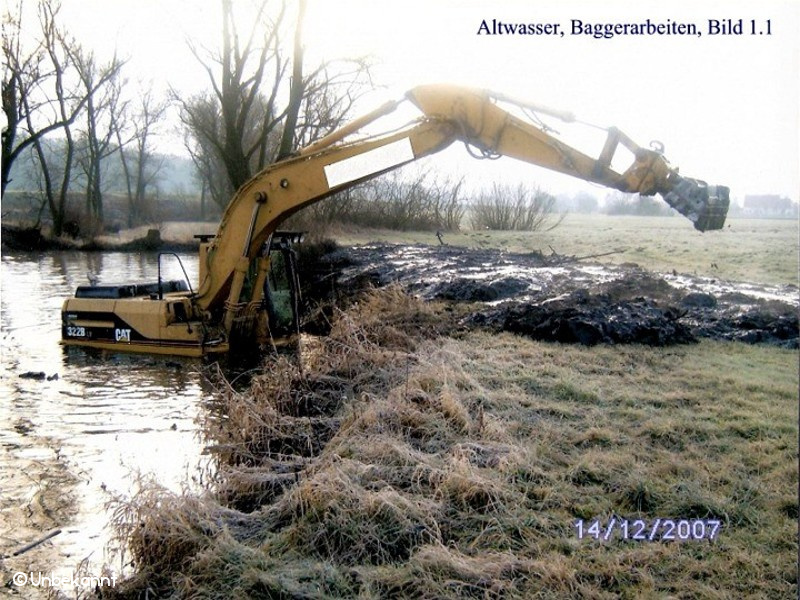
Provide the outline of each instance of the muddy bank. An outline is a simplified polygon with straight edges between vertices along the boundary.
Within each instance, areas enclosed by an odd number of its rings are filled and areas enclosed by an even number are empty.
[[[742,311],[737,307],[717,310],[715,298],[711,294],[701,296],[704,302],[715,302],[712,306],[694,304],[697,293],[688,294],[689,305],[682,301],[674,305],[663,305],[656,301],[642,297],[631,300],[616,301],[603,294],[592,295],[582,289],[562,298],[546,301],[540,304],[528,302],[507,304],[497,308],[475,312],[464,320],[466,325],[487,327],[497,331],[509,331],[526,335],[534,339],[591,345],[602,343],[636,343],[658,346],[692,342],[702,338],[769,344],[787,348],[798,348],[798,314],[789,307],[772,304]]]
[[[204,495],[170,494],[154,488],[139,493],[116,522],[137,570],[109,598],[452,598],[625,597],[645,588],[697,598],[707,587],[691,575],[706,568],[730,597],[786,597],[796,586],[790,570],[794,552],[788,545],[798,508],[787,473],[795,428],[785,425],[793,410],[792,355],[724,344],[687,346],[674,353],[639,347],[606,351],[472,332],[460,338],[436,335],[443,311],[460,305],[421,302],[393,286],[365,294],[335,320],[329,336],[316,338],[303,363],[272,356],[247,389],[221,394],[219,416],[206,421],[218,466],[212,488]],[[576,534],[565,544],[570,525],[598,514],[635,515],[671,514],[687,522],[708,519],[721,524],[729,552],[721,553],[704,541],[671,544],[670,552],[649,558],[663,578],[630,579],[630,542],[606,543]],[[747,469],[755,441],[770,460],[756,475]],[[752,523],[772,533],[753,551]],[[743,369],[744,364],[777,354],[778,363]],[[703,463],[712,461],[726,477],[706,478]],[[653,456],[630,469],[630,456]],[[682,469],[671,468],[680,455]]]
[[[656,274],[632,265],[613,266],[594,264],[569,257],[536,253],[519,254],[487,249],[472,249],[443,246],[405,246],[378,244],[349,248],[331,247],[315,256],[317,273],[306,287],[325,297],[346,295],[370,285],[379,287],[394,283],[423,298],[470,304],[469,314],[460,322],[463,327],[485,327],[497,331],[509,331],[544,340],[591,345],[601,343],[641,343],[651,345],[666,345],[706,338],[768,344],[789,348],[798,348],[798,286],[772,286],[720,280],[676,273]]]
[[[158,229],[150,229],[145,236],[125,242],[117,241],[103,241],[96,239],[85,240],[80,238],[58,237],[43,234],[41,228],[35,227],[23,227],[5,224],[2,228],[2,245],[3,249],[31,252],[69,250],[74,250],[88,252],[125,252],[158,251],[186,252],[197,250],[199,242],[181,242],[162,239]]]
[[[567,343],[579,343],[584,345],[638,343],[655,346],[662,346],[697,341],[689,327],[679,320],[680,314],[673,309],[662,309],[654,301],[642,298],[632,301],[611,302],[608,297],[588,294],[582,289],[563,298],[539,304],[531,303],[510,303],[503,307],[473,313],[463,321],[470,326],[487,327],[496,331],[508,331],[529,336],[534,339]]]

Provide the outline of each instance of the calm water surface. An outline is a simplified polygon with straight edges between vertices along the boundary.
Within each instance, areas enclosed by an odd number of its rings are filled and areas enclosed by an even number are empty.
[[[212,394],[201,372],[203,364],[200,360],[129,355],[60,347],[60,304],[93,274],[104,284],[157,280],[157,255],[150,253],[11,252],[2,254],[0,287],[0,559],[0,590],[10,574],[20,569],[67,574],[86,558],[91,568],[106,564],[119,569],[119,557],[105,551],[110,538],[108,501],[117,496],[129,496],[139,475],[153,477],[164,486],[177,491],[183,486],[197,487],[207,464],[197,422]],[[32,551],[10,558],[12,552],[56,529],[62,532]],[[192,285],[197,285],[197,258],[193,256],[181,256]],[[175,258],[164,260],[166,278],[183,278]],[[44,381],[19,377],[26,372],[44,372]]]

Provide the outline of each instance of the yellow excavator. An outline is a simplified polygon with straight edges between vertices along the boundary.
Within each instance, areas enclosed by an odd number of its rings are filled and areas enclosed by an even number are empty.
[[[374,177],[441,150],[460,139],[478,157],[508,156],[618,190],[649,196],[658,193],[672,207],[692,221],[699,231],[721,229],[729,206],[729,189],[682,176],[664,158],[661,147],[642,148],[616,128],[608,128],[605,144],[595,159],[565,144],[530,117],[543,113],[570,122],[572,115],[487,91],[444,85],[423,85],[410,90],[401,101],[389,102],[257,174],[237,191],[226,209],[215,236],[201,236],[199,255],[199,284],[195,290],[187,281],[162,281],[160,255],[158,281],[148,284],[92,285],[78,287],[75,296],[64,301],[62,312],[62,343],[110,350],[193,356],[228,352],[235,331],[251,332],[262,342],[278,344],[292,339],[297,333],[298,282],[291,244],[296,241],[292,233],[278,231],[278,226],[289,216],[307,206]],[[347,140],[370,124],[391,114],[401,102],[411,101],[424,115],[397,131]],[[610,166],[620,144],[631,152],[635,161],[621,174]],[[513,105],[520,116],[500,106]]]

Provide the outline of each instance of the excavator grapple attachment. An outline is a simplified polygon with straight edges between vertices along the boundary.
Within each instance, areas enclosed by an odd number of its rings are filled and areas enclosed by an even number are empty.
[[[695,229],[702,232],[721,229],[724,224],[729,206],[729,188],[725,186],[710,186],[704,181],[688,178],[673,174],[671,178],[672,188],[667,192],[662,194],[665,201],[673,208],[693,222]]]

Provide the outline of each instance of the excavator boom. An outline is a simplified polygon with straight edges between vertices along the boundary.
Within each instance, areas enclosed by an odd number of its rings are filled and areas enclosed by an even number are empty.
[[[345,143],[345,138],[393,111],[399,103],[391,102],[300,151],[296,157],[272,165],[254,177],[239,190],[225,211],[218,233],[208,250],[208,268],[204,270],[205,280],[201,281],[199,305],[211,309],[228,299],[229,306],[236,301],[236,287],[231,298],[230,293],[238,263],[242,271],[281,221],[301,208],[358,183],[438,151],[458,140],[475,148],[484,156],[507,156],[625,192],[647,195],[661,194],[667,203],[692,221],[700,231],[722,228],[728,206],[728,187],[708,185],[701,181],[682,177],[658,151],[640,147],[617,129],[611,128],[599,158],[593,158],[569,146],[535,125],[525,121],[500,107],[490,92],[445,85],[429,85],[413,88],[405,96],[425,115],[408,127],[390,135]],[[622,143],[636,158],[624,173],[616,173],[610,166],[616,149]],[[247,233],[242,244],[242,231]]]

